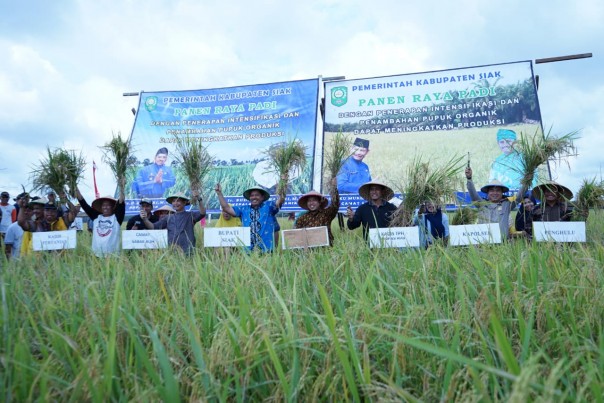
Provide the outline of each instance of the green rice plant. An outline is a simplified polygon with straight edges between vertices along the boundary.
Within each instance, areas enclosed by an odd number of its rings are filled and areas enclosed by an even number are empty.
[[[182,137],[175,135],[176,143],[175,142],[176,150],[175,160],[179,162],[181,167],[189,181],[190,188],[198,192],[202,191],[205,180],[213,168],[214,157],[208,153],[208,148],[201,143],[201,138],[189,137]]]
[[[269,162],[269,166],[279,175],[279,181],[276,193],[279,195],[285,195],[289,180],[289,176],[294,170],[303,171],[307,162],[306,147],[300,140],[294,138],[284,142],[271,145],[264,153],[267,157]]]
[[[112,139],[103,146],[100,147],[103,152],[103,161],[108,164],[116,179],[118,186],[120,197],[125,196],[125,191],[126,179],[128,174],[128,170],[132,165],[135,160],[133,157],[133,150],[129,141],[125,141],[122,137],[121,132],[116,133],[118,134],[113,133]]]
[[[528,136],[521,132],[519,141],[514,145],[514,151],[520,155],[521,163],[519,167],[511,167],[522,174],[521,185],[527,188],[532,186],[535,173],[539,167],[549,161],[554,161],[563,159],[576,152],[573,142],[578,139],[578,130],[555,138],[551,133],[551,128],[546,135],[541,136],[538,131],[534,136]]]
[[[43,191],[49,188],[59,195],[68,191],[71,197],[75,197],[75,190],[79,181],[83,178],[86,162],[82,154],[78,154],[73,150],[56,149],[52,150],[47,146],[47,153],[46,157],[42,159],[38,165],[34,167],[30,175],[30,179],[35,190]]]
[[[476,208],[466,207],[461,207],[459,205],[452,217],[451,221],[451,225],[464,225],[475,224],[477,220],[478,215],[478,211]]]
[[[596,178],[588,179],[585,178],[575,197],[573,204],[574,207],[573,212],[573,220],[578,221],[586,221],[589,215],[590,209],[600,209],[604,208],[604,181],[600,180],[599,183]]]
[[[391,226],[412,226],[413,211],[424,203],[429,202],[436,204],[442,204],[454,195],[456,188],[456,178],[463,169],[463,157],[457,156],[452,157],[442,165],[434,167],[423,161],[421,156],[416,156],[408,166],[405,179],[405,183],[399,186],[403,195],[403,201],[397,209],[394,214]]]
[[[324,164],[323,169],[326,175],[325,178],[325,183],[329,184],[332,179],[336,178],[346,159],[351,155],[350,152],[352,145],[352,140],[350,135],[344,134],[340,129],[330,140],[330,144],[323,157],[324,159]],[[331,189],[327,189],[328,193]]]
[[[335,247],[305,251],[277,250],[270,254],[250,253],[233,248],[228,255],[201,246],[202,229],[196,227],[198,249],[188,257],[170,250],[123,251],[120,256],[99,260],[90,249],[91,235],[78,233],[78,248],[60,253],[39,253],[9,262],[1,255],[3,269],[0,273],[0,395],[16,401],[175,401],[182,400],[207,401],[512,401],[601,401],[604,379],[604,274],[603,213],[593,211],[587,226],[588,243],[575,245],[517,241],[472,247],[432,247],[426,250],[369,249],[360,232],[334,229]],[[291,228],[289,221],[280,221],[282,228]]]

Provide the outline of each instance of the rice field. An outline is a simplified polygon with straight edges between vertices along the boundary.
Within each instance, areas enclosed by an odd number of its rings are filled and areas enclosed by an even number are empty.
[[[172,251],[124,252],[120,257],[103,260],[93,257],[88,233],[81,233],[77,250],[58,253],[44,253],[16,262],[0,261],[0,400],[5,401],[250,401],[603,401],[604,391],[604,235],[604,211],[590,214],[587,243],[574,245],[513,243],[478,247],[399,251],[367,249],[358,231],[341,233],[334,222],[335,247],[308,251],[277,251],[269,255],[202,249],[189,259]],[[281,219],[282,229],[292,225]]]

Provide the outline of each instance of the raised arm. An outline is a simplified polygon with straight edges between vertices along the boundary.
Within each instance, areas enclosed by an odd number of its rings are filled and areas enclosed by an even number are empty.
[[[75,219],[77,215],[77,209],[69,199],[64,191],[59,192],[59,201],[60,205],[67,204],[69,211],[62,217],[67,228],[69,228]]]
[[[79,190],[80,189],[76,187],[76,197],[81,206],[81,207],[88,216],[90,219],[95,220],[100,214],[100,213],[92,208],[86,201]]]
[[[191,192],[193,199],[197,201],[198,203],[199,212],[201,213],[202,217],[205,217],[206,213],[206,208],[203,202],[203,199],[200,192],[197,190],[192,190]]]
[[[474,184],[472,180],[472,169],[468,166],[465,171],[465,175],[467,180],[467,188],[470,195],[472,201],[481,201],[482,199],[478,194],[475,188]]]
[[[28,220],[26,217],[25,208],[27,204],[26,198],[21,198],[18,203],[19,203],[19,212],[17,217],[17,221],[19,225],[24,231],[33,232],[35,231],[35,224],[33,220]]]
[[[217,183],[215,187],[215,191],[219,201],[222,210],[233,216],[237,216],[234,210],[227,202],[222,193],[222,191],[220,183]]]

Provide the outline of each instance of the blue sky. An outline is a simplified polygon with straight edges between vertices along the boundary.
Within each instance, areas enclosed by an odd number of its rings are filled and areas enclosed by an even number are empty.
[[[137,106],[137,97],[122,97],[123,92],[211,88],[344,75],[349,79],[419,72],[591,52],[594,56],[589,59],[537,65],[533,68],[540,78],[539,99],[545,129],[560,134],[581,129],[581,138],[577,143],[579,155],[557,166],[553,178],[577,191],[582,179],[601,175],[603,167],[604,127],[602,63],[604,31],[604,3],[600,1],[508,1],[496,5],[482,1],[372,1],[340,0],[289,2],[259,0],[220,2],[166,0],[132,1],[0,1],[0,145],[3,157],[0,161],[0,188],[14,195],[27,183],[32,164],[38,163],[47,146],[81,150],[91,164],[93,158],[99,166],[97,174],[101,194],[113,193],[115,185],[109,168],[102,165],[99,147],[111,138],[113,132],[130,133],[134,119],[130,109]],[[82,191],[89,200],[93,193],[90,167]]]

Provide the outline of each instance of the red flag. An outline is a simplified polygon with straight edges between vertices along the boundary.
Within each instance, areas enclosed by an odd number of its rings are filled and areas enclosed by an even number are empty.
[[[93,180],[94,184],[95,198],[97,198],[97,200],[100,196],[100,194],[97,187],[96,176],[96,171],[97,167],[95,162],[93,159]]]

